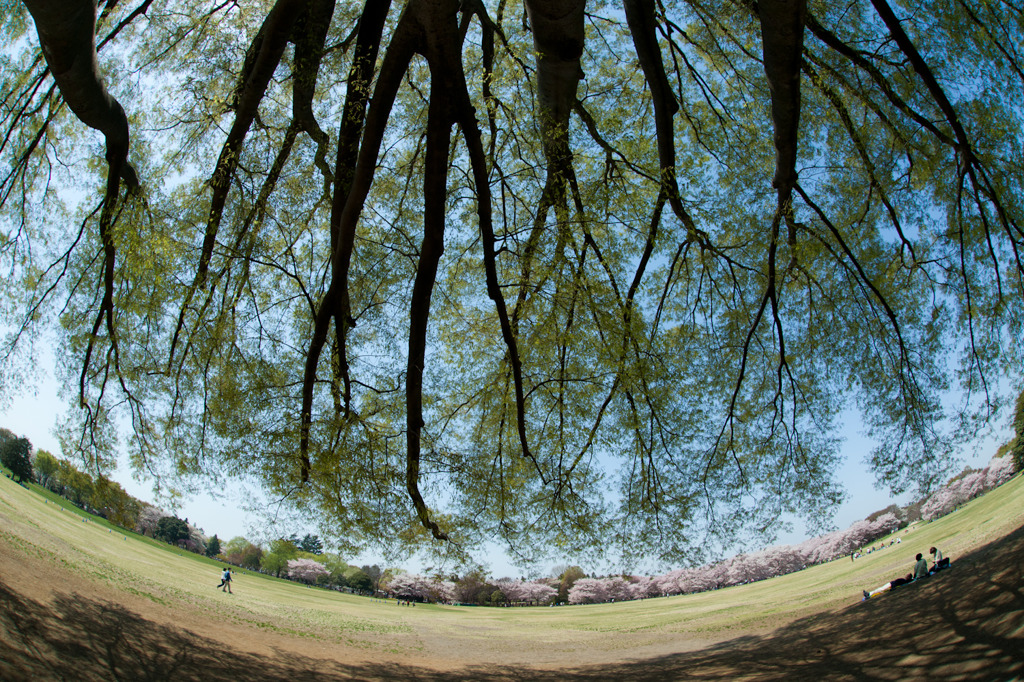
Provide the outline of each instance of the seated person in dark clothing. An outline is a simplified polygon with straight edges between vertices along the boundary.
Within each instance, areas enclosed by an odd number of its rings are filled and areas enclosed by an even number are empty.
[[[898,578],[890,582],[891,589],[911,582],[912,582],[913,574],[908,574],[904,577]]]
[[[933,557],[934,563],[929,573],[934,573],[942,569],[949,567],[949,558],[944,558],[942,552],[935,547],[931,547],[929,552]]]

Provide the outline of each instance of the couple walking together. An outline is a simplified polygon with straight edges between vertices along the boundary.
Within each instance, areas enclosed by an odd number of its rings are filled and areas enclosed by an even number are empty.
[[[231,574],[230,568],[225,568],[222,574],[221,578],[221,582],[216,586],[229,593],[232,593],[231,588],[232,575]]]

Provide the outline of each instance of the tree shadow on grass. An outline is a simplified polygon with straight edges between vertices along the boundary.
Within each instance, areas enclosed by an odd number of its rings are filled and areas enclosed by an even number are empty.
[[[695,652],[621,664],[598,671],[577,670],[577,679],[627,679],[641,681],[696,679],[831,680],[908,680],[932,677],[962,680],[1010,680],[1024,675],[1024,593],[1021,589],[1021,572],[1024,565],[1024,528],[957,560],[952,569],[866,602],[857,602],[844,609],[799,619],[764,636],[744,636]]]
[[[955,562],[954,569],[865,603],[797,620],[767,635],[740,637],[699,651],[601,666],[551,670],[481,664],[445,671],[397,663],[350,663],[309,657],[281,650],[269,655],[233,651],[223,643],[180,628],[154,623],[116,604],[74,595],[59,595],[46,604],[26,598],[0,582],[0,680],[290,680],[474,680],[631,680],[644,681],[720,679],[894,680],[919,679],[934,675],[949,679],[972,680],[1010,679],[1024,675],[1024,593],[1021,588],[1021,568],[1024,564],[1024,528]]]

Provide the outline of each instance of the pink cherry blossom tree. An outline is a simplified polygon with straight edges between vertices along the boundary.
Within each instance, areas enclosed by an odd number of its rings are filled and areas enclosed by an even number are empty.
[[[630,578],[629,587],[630,599],[641,599],[660,596],[661,594],[659,584],[653,577],[645,576],[634,576]]]
[[[151,537],[153,536],[160,519],[170,515],[159,508],[145,503],[138,516],[135,528],[135,532]]]
[[[388,590],[393,597],[400,599],[412,601],[449,603],[455,600],[456,585],[451,582],[415,574],[402,573],[394,577],[388,585]]]
[[[526,581],[510,580],[499,580],[495,584],[505,595],[508,600],[513,603],[540,604],[549,603],[557,594],[557,589],[547,584],[537,581]]]
[[[593,578],[579,578],[568,592],[568,599],[570,604],[578,604],[601,603],[608,601],[608,594],[607,585],[603,579]]]
[[[996,457],[991,460],[987,470],[986,486],[990,489],[1001,485],[1010,479],[1014,473],[1014,465],[1011,457],[1008,456],[1004,457]]]
[[[921,507],[922,519],[931,520],[948,514],[964,503],[1005,482],[1013,475],[1013,463],[1010,457],[995,457],[990,461],[989,466],[982,470],[969,472],[934,492]]]
[[[315,584],[319,580],[328,576],[329,572],[324,565],[312,559],[303,558],[288,560],[286,566],[286,575],[291,578],[309,584]]]

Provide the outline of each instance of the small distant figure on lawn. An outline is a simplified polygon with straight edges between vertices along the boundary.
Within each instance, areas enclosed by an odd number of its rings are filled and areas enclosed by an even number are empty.
[[[866,590],[862,590],[864,596],[864,600],[866,600],[889,591],[902,585],[912,582],[913,578],[913,574],[908,573],[905,577],[898,578],[883,585],[869,592]]]
[[[918,553],[916,556],[916,563],[913,575],[913,580],[918,580],[929,575],[928,561],[924,559],[922,554]]]
[[[229,593],[232,593],[231,588],[232,575],[231,574],[230,568],[225,568],[222,574],[221,582],[216,586]]]

